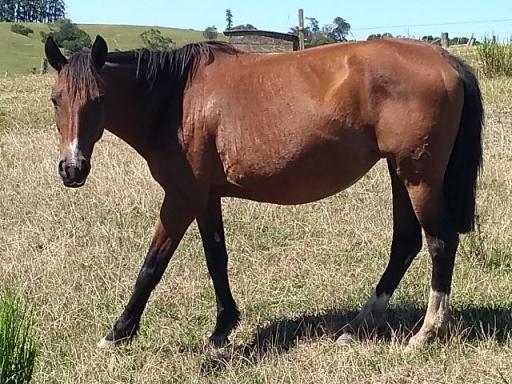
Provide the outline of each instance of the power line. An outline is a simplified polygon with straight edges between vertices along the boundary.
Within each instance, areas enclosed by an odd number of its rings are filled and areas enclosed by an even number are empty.
[[[356,31],[371,30],[394,29],[401,28],[425,27],[440,26],[458,25],[479,24],[497,23],[508,22],[512,22],[512,19],[499,19],[497,20],[466,21],[454,22],[435,23],[425,24],[405,25],[383,26],[366,27],[356,28],[352,28],[350,29]]]

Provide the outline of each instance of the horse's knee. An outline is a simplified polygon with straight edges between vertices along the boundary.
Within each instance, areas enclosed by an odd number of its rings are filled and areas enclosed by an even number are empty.
[[[451,256],[454,252],[458,244],[458,237],[457,232],[451,231],[451,233],[446,233],[442,236],[432,236],[427,234],[427,237],[429,252],[433,258]]]

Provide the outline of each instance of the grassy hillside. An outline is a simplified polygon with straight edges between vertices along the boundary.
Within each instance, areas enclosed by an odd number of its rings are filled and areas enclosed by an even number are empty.
[[[41,59],[43,52],[43,46],[40,35],[40,31],[49,31],[48,25],[42,24],[38,24],[24,23],[35,31],[28,38],[11,32],[10,29],[11,23],[0,23],[0,77],[6,74],[24,74],[29,73],[34,69],[39,69]],[[90,34],[93,39],[96,34],[101,34],[108,42],[110,50],[118,49],[125,50],[140,47],[141,43],[139,36],[142,32],[150,28],[149,26],[98,25],[80,25],[80,27]],[[202,32],[199,31],[157,27],[163,35],[171,37],[179,46],[193,42],[203,40]]]

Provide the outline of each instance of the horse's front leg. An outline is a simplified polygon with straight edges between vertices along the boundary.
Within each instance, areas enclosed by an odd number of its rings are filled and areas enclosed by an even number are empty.
[[[193,213],[186,209],[186,205],[175,200],[169,203],[167,198],[162,207],[151,245],[137,278],[133,292],[130,299],[123,312],[108,335],[97,344],[99,348],[108,349],[124,341],[130,341],[136,334],[142,314],[152,291],[159,282],[174,252],[187,229],[194,218]]]
[[[220,198],[216,197],[210,199],[207,209],[199,216],[197,220],[205,252],[208,270],[213,282],[216,297],[217,307],[217,316],[215,328],[210,338],[210,343],[218,347],[225,345],[228,341],[228,334],[239,324],[239,312],[230,289],[228,277],[228,258],[225,241]]]

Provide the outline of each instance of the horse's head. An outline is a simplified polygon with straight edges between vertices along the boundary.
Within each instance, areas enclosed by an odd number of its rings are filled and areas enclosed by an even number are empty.
[[[58,71],[58,77],[52,92],[51,99],[54,105],[57,126],[60,134],[60,159],[58,167],[59,173],[66,187],[79,187],[84,184],[91,168],[90,161],[94,145],[101,137],[104,129],[103,122],[104,99],[103,86],[100,71],[105,64],[108,52],[105,40],[99,36],[95,40],[90,53],[78,53],[71,56],[69,60],[63,55],[53,39],[49,36],[45,45],[45,51],[49,64]]]

